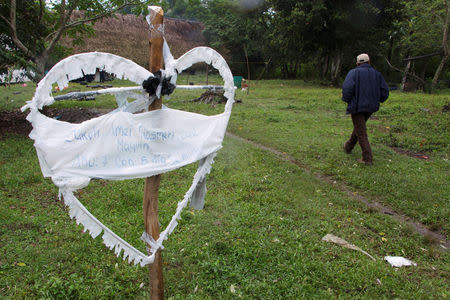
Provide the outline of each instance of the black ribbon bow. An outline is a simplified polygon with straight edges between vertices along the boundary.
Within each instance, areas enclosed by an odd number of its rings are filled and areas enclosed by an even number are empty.
[[[161,71],[158,71],[154,73],[154,77],[150,77],[147,79],[143,81],[142,85],[145,90],[150,94],[148,95],[155,95],[157,89],[159,85],[162,84],[162,85],[161,90],[161,95],[170,95],[174,90],[176,86],[170,82],[172,76],[168,77],[163,77],[162,82],[161,84],[161,80],[162,75]]]

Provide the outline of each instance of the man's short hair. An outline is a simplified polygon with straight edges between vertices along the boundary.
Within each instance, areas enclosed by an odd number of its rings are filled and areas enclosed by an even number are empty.
[[[358,64],[365,63],[369,62],[370,60],[369,56],[367,56],[369,55],[364,53],[359,55],[358,54],[356,61]]]

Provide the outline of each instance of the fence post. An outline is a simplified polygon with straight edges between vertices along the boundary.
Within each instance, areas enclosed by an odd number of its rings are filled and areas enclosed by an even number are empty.
[[[158,194],[161,175],[147,177],[145,180],[143,205],[143,209],[145,229],[148,235],[152,236],[155,241],[159,238],[160,232],[158,217]],[[151,19],[151,29],[149,61],[149,70],[153,73],[163,68],[163,19],[164,13],[161,7],[152,6],[150,14],[154,16]],[[150,299],[155,300],[164,299],[164,289],[161,252],[160,248],[156,253],[153,264],[149,264],[149,271]],[[162,96],[153,102],[149,107],[149,111],[152,110],[161,109],[162,105]]]

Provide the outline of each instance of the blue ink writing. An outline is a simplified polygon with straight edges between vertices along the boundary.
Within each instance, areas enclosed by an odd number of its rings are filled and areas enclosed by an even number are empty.
[[[143,139],[150,141],[164,141],[172,139],[174,139],[176,133],[172,132],[162,131],[158,131],[148,130],[141,126],[140,128],[139,126],[139,132]]]
[[[82,131],[77,130],[73,131],[73,135],[71,139],[67,139],[66,142],[81,141],[91,141],[94,139],[99,137],[100,135],[100,130],[95,128],[93,128],[88,130]]]
[[[112,132],[113,136],[123,136],[131,137],[132,135],[132,129],[131,127],[113,126],[112,128]]]
[[[89,157],[79,156],[73,161],[72,162],[72,167],[75,168],[85,169],[92,168],[107,167],[105,166],[109,163],[106,156],[96,157]]]
[[[145,143],[130,143],[124,140],[120,139],[117,142],[117,150],[120,152],[130,152],[135,153],[139,151],[141,151],[150,152],[150,148],[149,144]]]

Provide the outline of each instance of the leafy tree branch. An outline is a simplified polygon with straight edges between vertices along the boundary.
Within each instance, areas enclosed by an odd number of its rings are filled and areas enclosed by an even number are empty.
[[[44,0],[35,1],[15,0],[11,0],[8,7],[0,4],[0,21],[4,23],[8,29],[7,33],[12,43],[7,46],[15,48],[20,52],[25,59],[30,61],[30,65],[34,65],[38,80],[42,77],[49,60],[60,40],[69,30],[74,30],[81,33],[86,30],[79,26],[94,22],[105,17],[109,16],[122,9],[129,6],[144,6],[147,1],[141,0],[126,1],[122,0],[111,0],[106,2],[101,0],[90,1],[86,0],[62,0],[51,8],[46,7]],[[84,11],[81,18],[73,19],[73,13],[76,9]],[[22,18],[19,24],[17,17]],[[32,24],[21,24],[25,21]],[[26,17],[31,14],[31,18]]]

